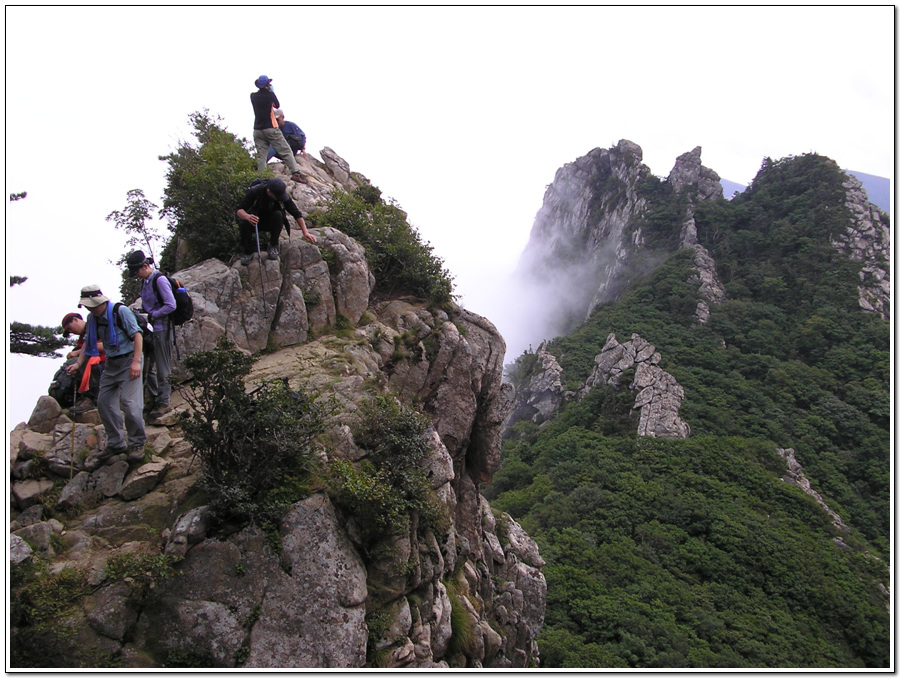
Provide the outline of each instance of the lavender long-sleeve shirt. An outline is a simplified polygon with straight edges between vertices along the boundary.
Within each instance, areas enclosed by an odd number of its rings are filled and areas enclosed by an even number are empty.
[[[167,330],[169,326],[169,315],[176,309],[176,304],[171,286],[167,278],[157,270],[148,278],[142,282],[140,295],[144,312],[148,314],[149,320],[153,327],[154,332],[159,332]],[[159,277],[158,285],[159,294],[158,298],[154,286],[154,280]]]

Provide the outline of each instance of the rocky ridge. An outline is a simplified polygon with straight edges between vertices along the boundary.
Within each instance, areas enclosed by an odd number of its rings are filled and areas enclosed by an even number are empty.
[[[624,139],[611,149],[596,149],[559,169],[552,184],[546,190],[542,207],[537,213],[528,244],[521,258],[519,276],[541,290],[539,300],[553,299],[535,315],[549,315],[547,332],[550,336],[564,332],[585,319],[597,305],[616,298],[632,272],[634,253],[647,247],[641,227],[633,227],[647,211],[648,202],[639,189],[641,183],[652,176],[649,168],[642,164],[642,149],[638,144]],[[709,316],[709,305],[724,300],[724,289],[715,274],[715,265],[705,248],[697,242],[693,213],[695,201],[719,199],[723,196],[718,174],[701,164],[700,146],[678,157],[666,180],[676,194],[688,193],[680,247],[695,249],[696,276],[701,282],[701,299],[696,314],[702,324]]]
[[[556,359],[542,344],[536,352],[536,359],[529,381],[517,390],[514,405],[504,425],[506,429],[522,419],[541,424],[551,419],[564,403],[582,399],[596,387],[610,386],[616,389],[624,385],[625,378],[631,376],[629,387],[636,395],[632,409],[637,411],[636,435],[666,438],[687,438],[690,434],[690,426],[679,417],[679,411],[685,392],[672,375],[659,367],[662,357],[650,343],[635,333],[628,342],[619,343],[611,332],[602,350],[595,358],[595,367],[583,385],[575,391],[565,390],[561,378],[563,370]]]
[[[832,243],[836,249],[847,254],[852,258],[865,263],[860,273],[859,296],[859,304],[861,308],[877,314],[884,319],[890,318],[890,233],[889,218],[887,214],[869,201],[860,181],[848,173],[843,186],[847,190],[845,205],[851,213],[851,222],[846,232],[835,239]]]
[[[629,140],[622,140],[612,149],[596,149],[559,169],[547,189],[520,264],[520,277],[533,280],[540,308],[534,309],[535,322],[548,315],[546,335],[563,333],[586,319],[598,304],[614,299],[625,285],[636,255],[647,247],[640,222],[649,205],[638,189],[640,182],[650,178],[650,170],[642,162],[642,148]],[[888,318],[890,310],[890,232],[888,215],[870,203],[859,180],[847,174],[845,204],[853,217],[845,233],[833,240],[834,247],[863,263],[859,288],[859,307]],[[698,299],[694,316],[699,325],[708,322],[712,307],[726,300],[726,290],[718,275],[715,260],[699,241],[694,212],[697,202],[723,198],[719,174],[701,164],[701,146],[679,156],[666,180],[675,195],[682,198],[684,206],[677,248],[693,250],[693,281],[698,284]],[[562,369],[541,343],[530,382],[519,388],[507,426],[524,418],[539,423],[550,419],[562,403],[577,396],[562,389]],[[648,408],[642,401],[640,434],[680,437],[689,436],[689,426],[676,416],[684,391],[674,382],[668,391],[658,381],[658,396]],[[585,386],[599,377],[596,370]]]
[[[179,430],[177,414],[189,406],[173,393],[174,412],[149,430],[144,464],[105,455],[105,435],[94,411],[71,420],[50,397],[40,398],[30,419],[10,433],[13,515],[10,530],[11,561],[19,567],[45,559],[53,572],[77,571],[90,589],[65,612],[69,632],[54,650],[74,657],[93,652],[130,669],[193,665],[220,668],[354,668],[370,662],[383,668],[470,667],[521,668],[538,663],[536,636],[542,625],[547,590],[537,546],[510,516],[493,511],[479,490],[499,467],[499,430],[512,402],[512,387],[501,383],[504,342],[490,321],[460,308],[433,310],[414,298],[371,301],[374,281],[359,243],[328,227],[314,230],[318,244],[302,241],[296,228],[281,237],[279,260],[244,267],[211,260],[177,273],[194,298],[196,317],[177,332],[181,355],[212,348],[224,335],[249,354],[268,348],[255,364],[245,387],[276,379],[327,396],[336,408],[317,447],[320,460],[362,461],[367,453],[356,444],[353,433],[362,404],[372,392],[391,393],[405,403],[416,401],[431,423],[423,469],[449,520],[439,529],[399,534],[362,548],[357,521],[320,490],[293,505],[278,527],[277,544],[257,526],[247,525],[228,532],[211,532],[208,508],[197,504],[198,461]],[[331,191],[365,182],[327,148],[322,161],[303,159],[306,184],[285,183],[304,212],[311,210]],[[119,579],[109,573],[112,561],[125,557],[145,562],[163,555],[175,560],[176,575],[143,586],[140,572]],[[337,322],[351,329],[338,333],[331,330]]]

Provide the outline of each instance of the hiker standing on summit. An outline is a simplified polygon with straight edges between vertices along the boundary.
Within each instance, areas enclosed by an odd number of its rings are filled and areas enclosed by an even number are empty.
[[[176,303],[170,280],[153,266],[153,258],[147,258],[140,249],[129,254],[126,260],[129,276],[141,278],[142,282],[140,294],[143,312],[148,316],[147,320],[154,328],[149,337],[153,351],[148,351],[145,365],[147,397],[143,410],[149,412],[148,421],[153,422],[171,410],[170,404],[171,386],[169,379],[172,369],[172,357],[174,345],[174,327],[169,316],[176,310]]]
[[[101,341],[106,353],[106,366],[101,377],[97,402],[98,412],[107,435],[106,457],[127,452],[129,461],[143,461],[146,436],[142,416],[143,392],[141,375],[142,369],[143,338],[134,312],[123,304],[112,304],[96,284],[81,288],[79,307],[89,309],[83,353],[66,369],[71,374],[76,374],[91,356],[98,356],[97,340]]]
[[[250,95],[255,117],[254,122],[254,141],[257,152],[257,168],[259,172],[265,171],[269,146],[273,146],[279,156],[286,164],[293,180],[299,182],[303,182],[304,178],[296,161],[294,155],[281,130],[278,125],[274,112],[280,105],[277,97],[272,90],[272,79],[262,74],[255,82],[259,90]]]

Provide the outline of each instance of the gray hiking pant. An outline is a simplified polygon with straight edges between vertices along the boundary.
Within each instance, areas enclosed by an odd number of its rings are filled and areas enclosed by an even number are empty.
[[[168,380],[172,370],[172,356],[174,347],[172,329],[167,328],[158,332],[152,332],[149,336],[153,346],[152,354],[146,357],[144,370],[148,399],[157,408],[170,405],[171,385]]]
[[[130,366],[134,354],[129,353],[123,356],[108,358],[100,382],[97,404],[99,415],[107,435],[107,448],[119,452],[135,447],[143,447],[146,441],[146,437],[142,415],[143,403],[143,387],[141,378],[130,379]]]
[[[294,154],[279,128],[271,128],[262,130],[254,130],[254,141],[257,152],[257,168],[259,172],[265,171],[269,145],[275,149],[279,157],[283,159],[291,174],[299,171],[299,166],[294,158]]]

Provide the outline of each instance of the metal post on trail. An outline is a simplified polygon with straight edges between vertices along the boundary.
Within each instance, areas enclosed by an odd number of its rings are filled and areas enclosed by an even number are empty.
[[[261,251],[258,229],[258,222],[254,225],[257,243],[258,259],[261,275],[261,296],[264,312],[264,318],[267,318],[267,307],[265,299],[264,269],[262,264]]]

